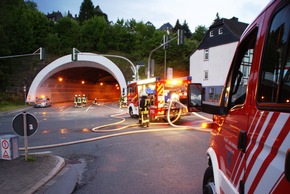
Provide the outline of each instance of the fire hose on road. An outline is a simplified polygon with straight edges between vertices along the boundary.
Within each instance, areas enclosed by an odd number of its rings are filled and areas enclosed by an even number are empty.
[[[67,142],[53,144],[28,147],[29,150],[45,149],[50,148],[65,146],[96,141],[109,138],[122,136],[127,135],[138,134],[156,132],[176,131],[179,130],[195,130],[205,132],[209,132],[212,130],[197,127],[189,126],[182,126],[174,125],[170,120],[169,116],[170,116],[169,110],[167,115],[168,123],[173,127],[169,128],[151,129],[146,128],[146,129],[122,132],[113,134],[103,135],[103,136],[84,139]],[[125,114],[123,113],[116,113],[118,114],[111,115],[111,117],[116,118],[120,118],[121,120],[117,122],[111,123],[93,128],[92,131],[100,133],[121,131],[128,128],[140,126],[137,124],[126,125],[122,127],[115,129],[103,129],[107,127],[116,125],[125,122],[125,118],[119,116]],[[19,148],[20,151],[24,151],[24,148]],[[172,100],[169,105],[169,109],[170,108],[172,104]],[[185,107],[184,105],[179,102],[175,101],[180,104],[180,105]],[[166,124],[164,123],[156,123],[156,125],[161,124]],[[180,108],[179,114],[181,114],[181,110]],[[209,119],[204,117],[203,119]],[[113,108],[109,107],[107,107],[111,109]]]

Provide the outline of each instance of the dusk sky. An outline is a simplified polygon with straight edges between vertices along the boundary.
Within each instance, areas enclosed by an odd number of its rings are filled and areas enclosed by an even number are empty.
[[[218,13],[220,17],[229,19],[235,16],[242,22],[251,23],[256,17],[271,0],[260,0],[256,1],[250,0],[206,0],[202,1],[198,0],[179,0],[175,1],[161,0],[148,0],[144,1],[132,0],[92,0],[94,6],[99,5],[102,11],[108,15],[109,21],[116,22],[118,18],[127,20],[134,19],[138,22],[142,21],[145,23],[149,21],[157,28],[158,28],[165,23],[169,22],[174,26],[178,18],[181,24],[182,24],[186,21],[192,33],[198,25],[204,25],[209,28]],[[38,4],[38,9],[45,14],[50,13],[53,11],[59,11],[65,16],[69,10],[73,15],[79,14],[80,7],[83,0],[32,0]]]

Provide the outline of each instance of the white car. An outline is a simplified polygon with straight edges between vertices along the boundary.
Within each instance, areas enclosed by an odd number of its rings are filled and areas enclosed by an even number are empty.
[[[36,107],[47,107],[51,106],[52,103],[50,99],[48,98],[40,98],[36,100],[34,106],[34,107],[38,108]]]

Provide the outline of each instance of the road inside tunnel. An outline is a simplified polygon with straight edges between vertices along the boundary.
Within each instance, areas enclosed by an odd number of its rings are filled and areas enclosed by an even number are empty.
[[[95,97],[100,101],[105,101],[108,99],[113,99],[117,100],[120,96],[120,87],[116,79],[108,72],[104,70],[96,68],[88,67],[76,67],[62,70],[54,74],[46,81],[47,87],[49,87],[51,92],[50,98],[55,102],[64,102],[71,101],[75,95],[80,96],[85,95],[88,99],[89,102],[94,100]]]

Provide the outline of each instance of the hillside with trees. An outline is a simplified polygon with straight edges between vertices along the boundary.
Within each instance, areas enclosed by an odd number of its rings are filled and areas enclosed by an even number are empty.
[[[130,59],[133,63],[142,62],[147,63],[148,58],[150,51],[160,45],[166,32],[157,28],[150,22],[145,23],[137,21],[133,19],[128,20],[120,19],[113,23],[108,20],[108,15],[102,12],[101,7],[93,5],[92,0],[84,0],[80,7],[79,16],[73,17],[68,10],[68,14],[56,21],[49,20],[46,16],[38,10],[37,4],[32,1],[16,0],[0,0],[0,56],[8,56],[28,53],[32,53],[40,47],[45,48],[46,56],[45,61],[39,61],[39,57],[24,57],[4,59],[0,59],[0,92],[21,92],[23,85],[29,86],[34,78],[41,69],[51,62],[60,57],[71,53],[73,47],[83,52],[89,52],[103,54],[114,54],[121,55]],[[183,29],[185,36],[184,45],[178,46],[175,41],[170,43],[170,47],[167,51],[167,67],[172,67],[177,74],[184,75],[188,75],[189,63],[189,55],[195,50],[208,29],[204,26],[198,26],[193,34],[190,30],[186,22],[181,25],[178,19],[170,34],[173,38],[177,32],[177,29]],[[153,57],[155,61],[155,76],[163,76],[164,52],[163,48],[155,51]],[[124,74],[126,79],[132,78],[131,71],[126,61],[115,59],[110,59],[118,65]],[[144,78],[145,76],[145,67],[142,67],[139,74]]]

